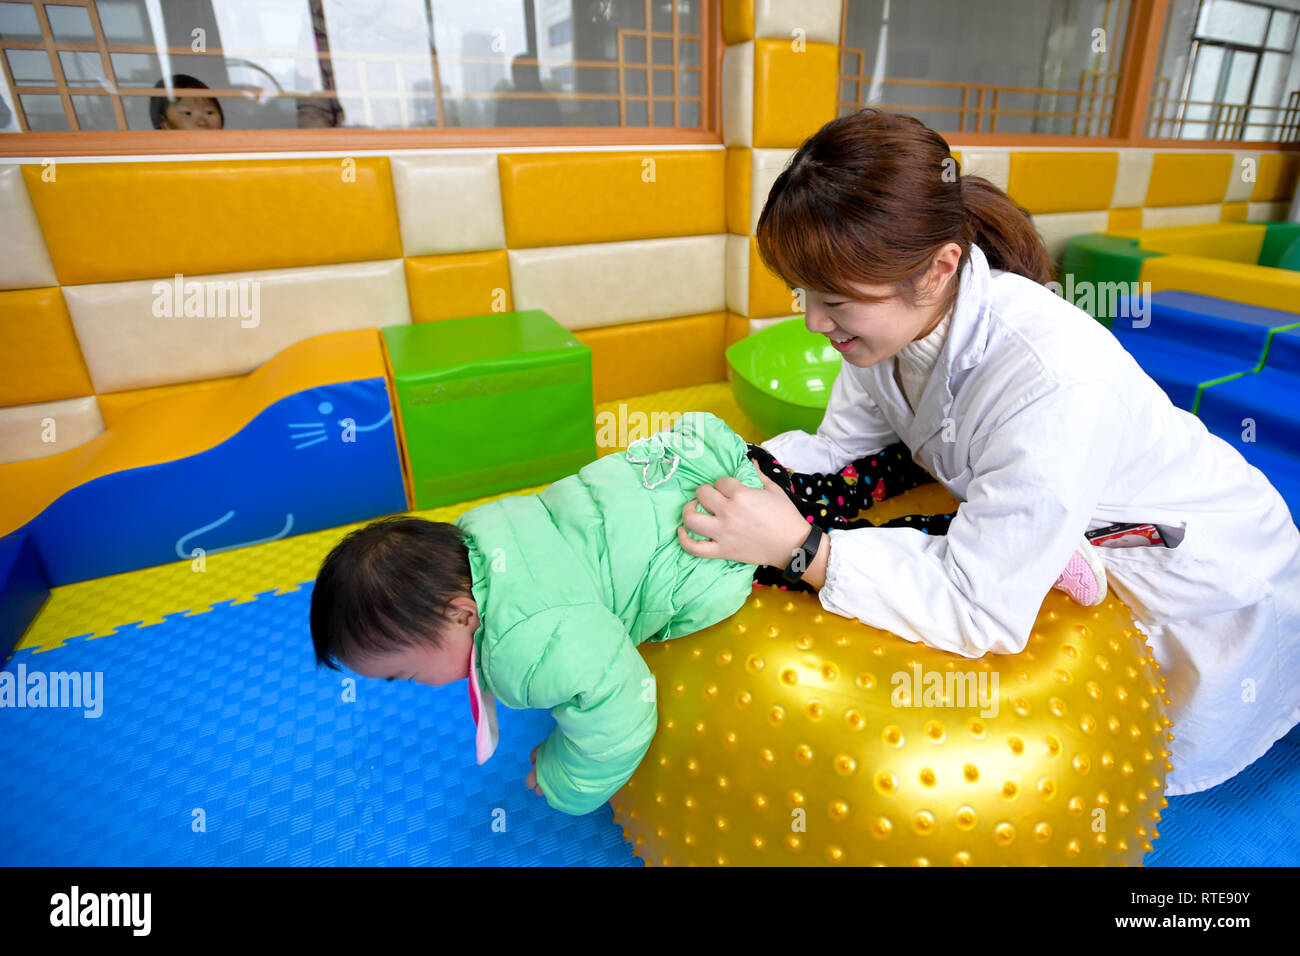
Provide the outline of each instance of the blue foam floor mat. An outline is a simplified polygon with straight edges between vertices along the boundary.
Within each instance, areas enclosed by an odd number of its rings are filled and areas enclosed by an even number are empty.
[[[173,615],[153,627],[125,627],[107,638],[70,640],[53,652],[17,652],[5,670],[102,673],[102,715],[92,718],[73,708],[0,708],[0,864],[13,866],[306,865],[639,865],[607,807],[580,819],[560,814],[523,786],[531,750],[554,726],[548,712],[499,709],[501,746],[483,768],[474,763],[473,730],[463,681],[443,688],[356,678],[354,703],[342,702],[347,674],[315,669],[307,623],[311,585],[241,604],[224,603],[195,616]],[[1241,775],[1210,791],[1171,799],[1147,865],[1300,865],[1300,731],[1298,727]]]

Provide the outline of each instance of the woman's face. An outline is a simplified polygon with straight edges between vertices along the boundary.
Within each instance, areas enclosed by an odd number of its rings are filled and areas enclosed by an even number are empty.
[[[961,249],[956,243],[949,243],[940,249],[927,273],[918,279],[918,295],[914,304],[906,303],[890,285],[850,283],[864,298],[848,298],[839,294],[807,290],[805,324],[810,331],[827,336],[849,363],[859,367],[868,367],[892,356],[913,340],[923,337],[935,328],[942,319],[938,305],[960,262]],[[888,297],[880,301],[869,301],[876,296]]]
[[[182,98],[176,102],[169,104],[164,113],[164,120],[162,128],[191,130],[206,129],[221,129],[223,125],[222,115],[215,101],[210,98]]]

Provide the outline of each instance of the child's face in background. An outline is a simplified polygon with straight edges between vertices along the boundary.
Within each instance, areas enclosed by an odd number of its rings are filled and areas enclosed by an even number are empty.
[[[954,242],[941,248],[928,272],[917,280],[918,293],[915,303],[910,305],[899,296],[891,285],[852,283],[864,299],[851,299],[839,294],[807,290],[805,324],[810,331],[827,336],[850,364],[860,367],[869,367],[892,356],[912,341],[932,331],[942,320],[938,305],[949,282],[954,281],[961,250]],[[882,301],[870,301],[876,297],[887,297]],[[851,339],[842,345],[835,340]]]
[[[222,115],[215,101],[209,98],[181,98],[176,102],[169,104],[164,113],[163,129],[197,130],[202,129],[223,129]]]
[[[410,680],[430,686],[441,686],[468,678],[470,657],[474,636],[480,624],[476,603],[471,598],[453,598],[442,631],[442,647],[422,644],[384,655],[369,655],[344,662],[351,670],[365,677],[388,680]]]

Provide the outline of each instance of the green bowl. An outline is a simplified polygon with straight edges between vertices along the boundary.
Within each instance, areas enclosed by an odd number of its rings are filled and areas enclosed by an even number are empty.
[[[735,342],[725,352],[732,374],[732,387],[737,403],[749,419],[769,436],[798,428],[813,434],[821,424],[834,382],[841,368],[842,358],[825,336],[808,332],[802,316],[796,316]]]

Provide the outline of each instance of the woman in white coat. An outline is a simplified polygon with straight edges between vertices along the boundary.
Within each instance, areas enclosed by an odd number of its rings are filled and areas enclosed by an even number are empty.
[[[775,483],[757,491],[729,478],[703,487],[683,511],[684,526],[711,540],[679,539],[691,553],[781,567],[811,538],[817,547],[804,575],[827,610],[966,657],[1022,652],[1047,592],[1087,531],[1122,522],[1155,524],[1167,546],[1097,549],[1109,588],[1130,606],[1167,680],[1173,729],[1168,795],[1211,788],[1251,764],[1300,719],[1300,535],[1281,497],[1264,475],[1193,415],[1174,406],[1104,326],[1045,287],[1053,267],[1025,211],[985,179],[956,175],[945,140],[911,117],[865,110],[829,123],[800,148],[772,187],[758,226],[758,245],[769,268],[806,294],[806,326],[835,340],[844,360],[818,433],[786,432],[762,444],[784,467],[822,475],[902,439],[921,464],[962,503],[945,536],[899,527],[815,532]]]

